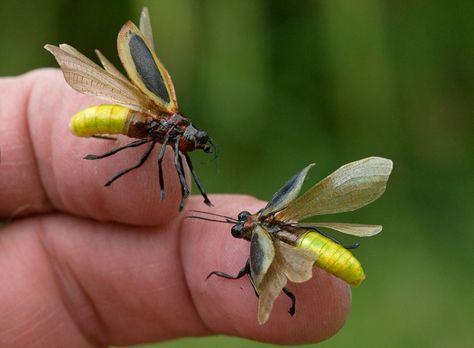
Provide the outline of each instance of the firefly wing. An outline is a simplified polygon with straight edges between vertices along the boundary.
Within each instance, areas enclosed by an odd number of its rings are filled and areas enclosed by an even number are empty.
[[[147,7],[143,7],[140,18],[139,28],[147,42],[147,43],[153,52],[155,50],[154,46],[154,42],[151,23],[150,20],[149,12]]]
[[[320,227],[332,229],[346,234],[362,237],[367,237],[375,235],[382,231],[382,226],[380,225],[357,224],[349,223],[320,222],[319,222],[311,223],[298,224],[298,226],[313,227]]]
[[[168,113],[174,113],[178,111],[178,106],[172,81],[166,69],[158,59],[153,50],[150,46],[147,39],[130,20],[122,28],[118,34],[117,43],[118,53],[124,67],[131,81],[154,102],[160,111]]]
[[[281,187],[279,191],[275,193],[271,200],[264,209],[263,209],[260,214],[262,217],[280,210],[284,208],[293,200],[297,197],[300,191],[306,176],[309,170],[315,164],[313,163],[304,168],[304,169],[295,175],[287,182]]]
[[[291,281],[297,283],[304,282],[312,278],[312,270],[317,257],[315,253],[309,250],[297,248],[279,240],[275,240],[276,260],[280,265],[280,267],[287,278]]]
[[[294,282],[303,282],[309,280],[312,276],[312,269],[316,258],[316,254],[312,252],[294,247],[276,239],[274,242],[275,257],[263,278],[256,286],[259,293],[258,320],[260,325],[264,324],[268,319],[274,302],[279,295],[286,284],[288,279]]]
[[[99,59],[102,65],[106,71],[117,78],[118,78],[128,83],[129,83],[128,79],[104,56],[100,51],[96,49],[95,52]]]
[[[274,262],[269,268],[265,277],[258,287],[257,287],[259,295],[258,310],[258,314],[257,318],[260,325],[263,325],[268,319],[273,306],[274,302],[281,292],[284,287],[285,287],[287,282],[287,278],[283,272],[279,268],[278,263]]]
[[[272,238],[266,230],[257,224],[252,233],[250,244],[250,264],[251,276],[258,290],[260,284],[273,261],[275,256],[275,252]]]
[[[146,111],[152,108],[151,101],[147,98],[135,87],[129,82],[118,78],[103,69],[71,46],[63,44],[58,47],[47,44],[44,48],[52,53],[56,59],[62,70],[66,81],[72,88],[79,92],[127,106],[133,109],[141,111]]]
[[[387,182],[393,166],[392,161],[384,158],[376,157],[370,157],[347,164],[341,167],[315,185],[302,195],[293,201],[284,209],[277,213],[277,218],[283,221],[298,221],[311,216],[325,214],[331,214],[356,210],[370,203],[380,197],[385,190]]]

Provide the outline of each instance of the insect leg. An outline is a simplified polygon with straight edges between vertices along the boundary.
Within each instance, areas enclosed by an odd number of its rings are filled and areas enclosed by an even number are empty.
[[[176,139],[175,146],[175,167],[179,177],[181,185],[181,189],[182,197],[179,208],[180,212],[183,209],[184,205],[184,201],[189,195],[189,191],[183,170],[182,161],[180,155],[179,146],[179,142],[180,138],[179,135]]]
[[[115,137],[104,135],[93,135],[92,137],[97,139],[106,140],[111,140],[115,141],[118,139]]]
[[[249,280],[258,299],[259,295],[255,284],[250,272],[250,266],[249,261],[248,259],[245,265],[239,272],[236,276],[233,276],[223,272],[217,271],[211,272],[206,278],[206,280],[212,276],[212,275],[216,275],[216,276],[228,279],[233,279],[233,280],[242,278],[243,276],[248,275],[249,279]]]
[[[234,280],[242,278],[244,276],[249,273],[249,272],[246,265],[244,268],[242,268],[236,276],[233,276],[223,272],[218,271],[214,271],[209,274],[206,278],[206,280],[210,278],[213,275],[224,278],[228,279],[232,279]]]
[[[167,144],[169,140],[169,137],[165,137],[165,138],[162,144],[158,158],[159,175],[160,195],[160,200],[162,200],[165,198],[164,181],[162,166],[162,163],[166,149]]]
[[[104,158],[115,154],[125,149],[133,147],[137,147],[146,143],[150,141],[146,139],[140,139],[130,143],[116,148],[110,151],[100,155],[96,155],[90,154],[84,157],[84,159],[89,160],[95,160]]]
[[[239,272],[236,276],[234,276],[224,273],[225,272],[215,271],[211,272],[206,278],[206,280],[210,278],[213,274],[214,275],[228,279],[239,279],[246,275],[246,274],[250,274],[250,267],[249,260],[247,260],[245,265]]]
[[[190,169],[195,182],[198,187],[199,190],[204,199],[204,203],[209,206],[213,206],[209,199],[201,182],[195,170],[194,170],[190,156],[186,153],[185,156],[186,161]]]
[[[109,186],[116,180],[120,177],[129,172],[139,167],[146,161],[150,154],[156,143],[155,141],[151,141],[151,143],[149,147],[142,156],[138,162],[138,163],[131,167],[124,169],[120,171],[111,178],[104,186]]]
[[[360,245],[360,243],[357,243],[348,245],[344,245],[337,239],[336,238],[329,235],[323,233],[319,230],[318,229],[318,233],[340,245],[346,249],[348,250],[353,249],[355,249],[359,247]]]
[[[357,243],[349,245],[344,245],[337,239],[336,238],[326,234],[321,231],[320,229],[313,226],[308,226],[296,225],[294,226],[300,227],[304,229],[311,230],[313,230],[317,232],[323,236],[342,246],[343,247],[348,250],[358,248],[360,245],[360,243]]]
[[[184,199],[186,199],[190,194],[189,188],[188,187],[186,181],[184,181],[186,185],[182,187],[183,190],[182,201],[180,205],[180,210],[183,208],[184,204]],[[185,178],[184,173],[184,168],[183,164],[182,157],[181,153],[179,153],[178,158],[179,164],[183,178]]]
[[[296,310],[296,296],[287,288],[285,287],[282,289],[285,294],[291,299],[292,303],[291,307],[289,308],[288,313],[292,316],[295,314]]]
[[[355,244],[347,245],[343,245],[344,248],[348,250],[353,249],[355,249],[359,247],[360,245],[360,243],[353,243]]]
[[[360,245],[360,243],[357,243],[348,245],[344,245],[337,239],[336,238],[323,233],[320,230],[316,231],[325,237],[331,240],[340,245],[346,249],[348,250],[353,249],[355,249],[359,247]]]
[[[257,288],[253,279],[250,272],[248,272],[248,277],[253,289],[255,294],[257,298],[259,298],[259,294],[257,290]],[[248,264],[248,261],[247,262]]]

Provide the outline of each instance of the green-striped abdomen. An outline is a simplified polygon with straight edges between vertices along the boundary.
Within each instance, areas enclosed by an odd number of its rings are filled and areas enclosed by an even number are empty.
[[[70,129],[73,134],[82,137],[87,137],[95,135],[108,134],[127,134],[128,128],[128,121],[134,112],[128,108],[119,105],[109,104],[105,104],[89,107],[75,114],[72,118],[70,124]]]
[[[359,261],[346,249],[342,246],[316,232],[307,232],[299,237],[296,243],[297,247],[314,251],[319,256],[314,264],[342,279],[353,286],[358,286],[365,278],[365,274]]]

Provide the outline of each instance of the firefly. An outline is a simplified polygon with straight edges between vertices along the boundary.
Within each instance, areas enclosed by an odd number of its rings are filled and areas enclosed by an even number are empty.
[[[75,114],[70,121],[70,129],[73,134],[80,137],[93,137],[113,139],[113,135],[121,134],[137,139],[129,143],[102,154],[84,156],[88,160],[97,160],[114,155],[123,150],[148,144],[146,150],[135,165],[117,172],[104,186],[109,186],[120,177],[141,166],[149,157],[156,144],[162,144],[157,160],[159,174],[160,196],[161,201],[165,198],[165,192],[162,162],[168,145],[174,152],[174,164],[181,184],[181,196],[180,211],[183,207],[185,199],[189,196],[190,190],[187,184],[183,164],[183,156],[206,205],[212,205],[193,166],[189,153],[195,150],[201,150],[207,153],[213,153],[214,146],[207,132],[199,129],[192,124],[190,119],[180,113],[173,83],[169,74],[154,52],[154,43],[148,9],[144,8],[141,14],[139,28],[129,20],[120,30],[117,40],[118,55],[129,78],[122,74],[99,50],[95,51],[103,67],[95,63],[67,43],[57,46],[46,44],[45,49],[52,53],[60,66],[66,81],[72,88],[81,93],[110,101],[114,103],[89,107]]]
[[[245,211],[239,212],[237,219],[203,211],[195,211],[221,219],[216,219],[198,215],[188,217],[232,224],[231,233],[233,237],[250,241],[250,253],[245,265],[236,276],[218,271],[211,272],[208,277],[215,276],[231,279],[237,279],[248,276],[258,298],[258,323],[263,324],[268,320],[274,301],[282,290],[292,301],[289,313],[295,315],[296,297],[286,286],[288,280],[298,283],[308,281],[312,276],[313,266],[317,266],[343,280],[352,286],[358,286],[365,278],[365,273],[360,263],[349,250],[359,245],[344,246],[335,239],[323,233],[320,228],[326,228],[354,236],[365,237],[376,235],[382,231],[382,226],[362,224],[330,222],[299,222],[313,216],[346,212],[356,210],[378,199],[384,192],[393,165],[391,160],[378,157],[370,157],[344,165],[322,180],[298,197],[308,171],[315,164],[310,164],[294,176],[276,192],[268,204],[255,214]]]

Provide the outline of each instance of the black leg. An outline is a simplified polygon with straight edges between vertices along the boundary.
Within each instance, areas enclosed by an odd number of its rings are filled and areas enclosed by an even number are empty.
[[[164,183],[164,179],[162,167],[162,163],[166,149],[167,144],[169,140],[169,137],[165,137],[158,157],[159,176],[160,194],[160,200],[163,200],[165,197]]]
[[[120,177],[129,172],[139,167],[146,161],[154,147],[156,143],[155,141],[152,141],[149,147],[142,156],[137,164],[133,166],[120,171],[111,178],[104,186],[109,186],[116,180]]]
[[[285,287],[282,289],[285,294],[291,299],[292,303],[291,307],[289,308],[288,313],[292,316],[295,314],[296,310],[295,305],[296,307],[296,296],[287,288]]]
[[[84,157],[84,159],[89,160],[95,160],[104,158],[115,154],[123,150],[128,148],[137,147],[146,143],[150,141],[151,140],[144,139],[140,139],[130,143],[114,149],[110,151],[100,155],[96,155],[90,154]]]
[[[176,139],[175,148],[175,159],[174,159],[176,171],[177,171],[179,179],[180,179],[181,189],[182,196],[179,208],[180,212],[183,208],[185,199],[189,196],[189,189],[188,189],[185,177],[183,170],[181,156],[180,158],[179,143],[180,138],[179,135]]]
[[[353,243],[355,244],[347,245],[343,245],[344,248],[348,250],[353,249],[355,249],[359,247],[360,245],[360,243]]]
[[[182,179],[185,185],[183,187],[184,194],[184,198],[187,198],[190,194],[190,193],[186,180],[185,181],[184,167],[181,153],[178,154],[178,159],[180,170],[181,168]]]
[[[343,245],[339,240],[334,237],[331,236],[324,233],[319,229],[313,226],[309,226],[295,225],[296,227],[300,227],[305,229],[308,230],[312,230],[317,232],[323,236],[342,246],[343,247],[348,250],[358,248],[360,245],[360,243],[357,243],[349,245]]]
[[[239,272],[236,276],[234,276],[218,271],[211,272],[206,278],[206,280],[210,278],[213,275],[224,278],[233,280],[242,278],[243,276],[248,275],[250,282],[257,297],[258,299],[259,295],[256,286],[251,276],[249,260],[248,259],[245,265]]]
[[[110,140],[115,141],[118,139],[115,137],[104,135],[94,135],[92,137],[97,139],[106,140]]]
[[[239,279],[246,275],[247,273],[247,272],[246,268],[242,268],[236,276],[233,276],[223,272],[218,271],[214,271],[209,274],[206,278],[206,280],[210,278],[210,277],[214,275],[220,277],[228,279],[232,279],[234,280]]]
[[[323,233],[320,230],[316,231],[325,237],[340,245],[344,248],[348,250],[353,249],[355,249],[359,247],[360,245],[360,243],[357,243],[348,245],[344,245],[337,239],[336,238]]]
[[[250,270],[248,273],[248,277],[251,284],[253,288],[255,294],[257,298],[259,298],[259,294],[257,288],[251,275]]]
[[[186,161],[190,169],[195,182],[198,187],[199,190],[204,199],[204,203],[209,206],[211,207],[213,206],[208,197],[200,180],[196,172],[193,167],[191,159],[187,153],[186,152],[185,157]]]
[[[342,243],[337,239],[336,238],[326,234],[319,229],[315,227],[303,227],[306,229],[313,230],[317,232],[323,236],[327,238],[340,245],[342,245]]]

